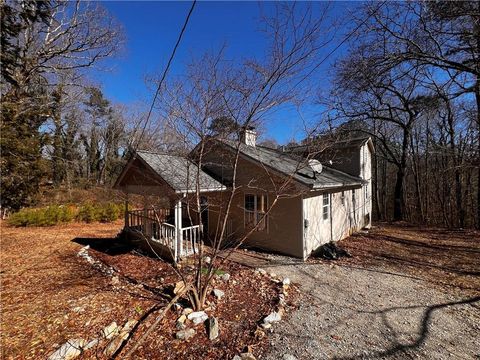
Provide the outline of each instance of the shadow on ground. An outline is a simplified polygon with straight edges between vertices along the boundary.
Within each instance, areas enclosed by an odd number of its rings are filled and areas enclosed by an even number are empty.
[[[428,339],[431,331],[431,320],[434,313],[443,309],[456,306],[469,304],[476,307],[480,301],[480,296],[467,298],[455,301],[436,304],[429,306],[416,306],[392,307],[378,311],[366,312],[375,315],[381,315],[382,321],[385,327],[393,334],[393,338],[391,339],[392,345],[384,350],[375,351],[346,357],[335,357],[335,359],[342,360],[346,360],[364,358],[381,358],[390,357],[396,355],[406,355],[410,351],[414,351],[420,349]],[[418,331],[416,334],[412,334],[414,339],[411,342],[405,343],[400,339],[395,336],[395,329],[389,322],[387,316],[388,313],[402,310],[413,310],[419,308],[424,308]]]
[[[72,241],[83,246],[89,246],[93,249],[100,252],[110,255],[119,255],[127,253],[133,250],[134,248],[132,245],[118,238],[94,238],[79,237],[72,239]]]

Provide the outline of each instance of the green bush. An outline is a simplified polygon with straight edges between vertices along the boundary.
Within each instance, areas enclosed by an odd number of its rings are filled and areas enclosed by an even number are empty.
[[[123,207],[121,204],[111,203],[112,202],[104,204],[97,204],[87,203],[83,205],[80,209],[77,217],[79,221],[83,221],[88,223],[97,221],[104,222],[110,222],[114,221],[123,216]]]
[[[99,204],[85,203],[78,208],[74,205],[52,205],[41,208],[29,208],[23,209],[11,215],[8,220],[11,225],[19,227],[23,226],[51,226],[62,223],[68,223],[75,220],[90,223],[99,221],[104,222],[112,222],[124,216],[124,205],[110,202],[109,203]]]
[[[94,205],[90,203],[86,203],[80,207],[77,217],[77,220],[89,223],[94,222],[99,220],[98,212]]]
[[[47,207],[30,209],[29,208],[23,209],[18,212],[11,215],[9,219],[9,223],[14,226],[50,226],[62,223],[71,222],[75,218],[76,210],[73,206],[66,206],[52,205]]]
[[[120,214],[119,208],[117,204],[111,203],[107,203],[107,204],[101,207],[101,217],[100,221],[105,222],[110,222],[114,221],[119,218]]]

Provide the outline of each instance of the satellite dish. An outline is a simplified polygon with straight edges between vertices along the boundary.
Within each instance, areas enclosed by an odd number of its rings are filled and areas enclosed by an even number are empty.
[[[323,168],[321,163],[318,160],[314,159],[310,159],[308,162],[309,166],[312,168],[315,173],[321,173]]]

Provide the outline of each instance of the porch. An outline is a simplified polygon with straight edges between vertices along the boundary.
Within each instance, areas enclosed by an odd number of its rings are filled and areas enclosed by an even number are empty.
[[[202,216],[208,213],[207,204],[203,205],[199,213],[195,206],[197,193],[207,194],[226,190],[226,187],[201,170],[197,165],[187,158],[171,155],[154,153],[145,151],[136,151],[123,170],[113,187],[126,193],[126,204],[124,234],[138,246],[157,255],[176,262],[185,257],[197,253],[202,243],[203,224],[209,225]],[[141,209],[129,210],[128,201],[129,194],[143,197],[143,205]]]
[[[148,208],[136,210],[127,210],[125,214],[125,226],[124,230],[131,239],[146,243],[147,250],[154,252],[157,255],[177,262],[183,258],[197,253],[201,244],[201,232],[203,225],[199,224],[183,226],[182,207],[181,200],[175,206],[172,222],[171,209],[162,209]]]

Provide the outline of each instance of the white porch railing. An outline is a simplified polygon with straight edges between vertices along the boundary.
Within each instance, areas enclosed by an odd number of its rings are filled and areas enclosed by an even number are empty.
[[[182,228],[182,238],[180,250],[180,256],[188,256],[198,252],[198,243],[200,239],[200,225],[196,225],[188,227]]]
[[[191,255],[197,252],[199,248],[201,225],[195,225],[187,227],[182,227],[181,231],[177,231],[177,227],[171,224],[164,222],[159,222],[160,217],[156,216],[155,212],[140,210],[132,210],[127,212],[125,226],[131,230],[141,232],[144,236],[153,241],[168,248],[176,261],[183,257]]]

